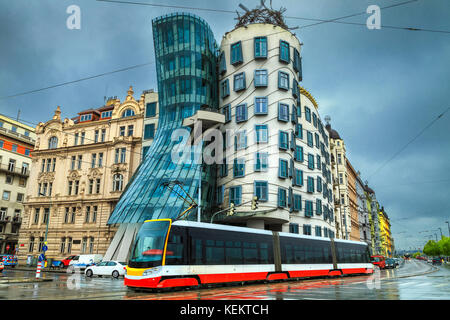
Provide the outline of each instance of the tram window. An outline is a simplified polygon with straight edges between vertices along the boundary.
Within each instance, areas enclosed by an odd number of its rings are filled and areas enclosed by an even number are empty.
[[[281,262],[289,264],[294,263],[293,248],[293,246],[289,244],[285,244],[287,245],[284,245],[285,257],[282,257],[284,261]]]
[[[169,265],[177,265],[184,264],[185,260],[183,256],[184,251],[184,247],[181,234],[179,235],[171,233],[168,240],[166,252],[166,263]]]
[[[314,261],[314,255],[313,248],[311,247],[305,247],[305,263],[313,263]]]
[[[226,243],[225,256],[227,265],[228,264],[241,264],[242,262],[242,255],[241,242],[237,241],[227,241]]]
[[[294,250],[294,259],[295,263],[299,264],[301,263],[305,263],[305,252],[303,248],[299,246],[295,246]]]
[[[320,263],[322,262],[324,258],[323,257],[323,251],[321,247],[315,247],[314,250],[314,262],[316,263]]]
[[[264,264],[268,264],[269,262],[268,244],[266,243],[260,243],[259,248],[259,263]]]
[[[257,247],[256,243],[254,243],[244,242],[243,250],[244,262],[246,264],[257,264],[258,262],[258,256]]]
[[[191,242],[192,245],[191,250],[191,261],[190,263],[194,265],[199,265],[203,264],[203,254],[202,250],[203,248],[202,244],[202,240],[198,239],[192,239]]]
[[[225,264],[224,248],[222,247],[218,247],[206,246],[206,259],[205,263],[208,265],[212,265]]]

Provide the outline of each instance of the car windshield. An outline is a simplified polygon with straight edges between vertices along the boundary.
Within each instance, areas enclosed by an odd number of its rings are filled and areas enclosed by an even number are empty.
[[[151,221],[144,223],[137,236],[130,260],[128,264],[131,268],[149,268],[162,265],[163,255],[165,244],[170,223],[167,219],[163,221]]]
[[[394,263],[394,260],[392,259],[386,259],[386,262],[389,263]]]

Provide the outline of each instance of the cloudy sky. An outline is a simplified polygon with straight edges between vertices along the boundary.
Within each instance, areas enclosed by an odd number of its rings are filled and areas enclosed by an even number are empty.
[[[375,191],[378,199],[389,215],[397,248],[416,248],[423,245],[430,235],[440,237],[439,227],[448,236],[446,221],[450,221],[450,111],[436,121],[437,117],[450,108],[450,2],[446,0],[420,0],[381,10],[381,30],[370,30],[364,26],[369,15],[364,13],[369,5],[377,5],[381,8],[408,1],[367,0],[273,0],[273,8],[286,7],[287,25],[301,28],[293,30],[303,43],[303,86],[311,92],[318,102],[321,116],[330,115],[332,125],[346,142],[348,159]],[[0,113],[16,117],[20,109],[20,119],[34,124],[50,119],[57,105],[61,106],[63,117],[73,117],[81,110],[102,106],[105,96],[124,97],[131,84],[137,97],[144,90],[156,87],[151,18],[178,11],[192,12],[204,18],[210,25],[219,44],[224,33],[234,28],[234,13],[125,4],[88,0],[0,0]],[[135,2],[214,9],[237,10],[240,2],[252,9],[260,0],[189,0],[136,0]],[[74,4],[81,8],[81,30],[67,29],[67,8]],[[101,74],[107,75],[28,94],[23,93]],[[349,15],[339,23],[330,22],[312,26],[312,19],[328,20]],[[109,72],[143,64],[147,65],[116,73]],[[430,31],[408,31],[400,27],[422,28]]]

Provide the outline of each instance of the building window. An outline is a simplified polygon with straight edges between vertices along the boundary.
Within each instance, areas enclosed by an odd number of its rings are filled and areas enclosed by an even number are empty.
[[[79,133],[75,133],[74,138],[74,146],[77,146],[78,145]]]
[[[154,103],[147,103],[146,106],[146,118],[155,117],[156,115],[156,102],[152,102]]]
[[[216,204],[222,204],[224,200],[224,185],[223,185],[216,188]]]
[[[227,71],[226,62],[225,52],[221,52],[219,60],[219,72],[222,76]]]
[[[125,126],[121,126],[120,128],[119,126],[119,136],[125,136]]]
[[[283,131],[279,131],[279,149],[286,150],[288,150],[289,146],[289,136],[288,132]]]
[[[308,169],[313,170],[314,170],[314,155],[310,154],[308,154]]]
[[[243,58],[242,47],[241,42],[238,42],[231,45],[231,64],[234,65],[238,64],[243,62]]]
[[[126,109],[122,114],[121,118],[130,117],[135,115],[135,114],[134,110],[130,109]]]
[[[113,177],[113,191],[122,191],[123,185],[123,175],[119,174],[115,174]]]
[[[279,103],[278,106],[278,119],[279,121],[288,122],[289,120],[289,105],[283,103]]]
[[[255,131],[256,143],[268,143],[268,125],[255,125]]]
[[[101,117],[102,119],[105,118],[110,118],[112,115],[112,110],[108,111],[105,111],[101,113]]]
[[[234,159],[233,173],[233,177],[236,178],[244,177],[245,175],[245,158],[237,158],[239,159]]]
[[[9,191],[5,191],[7,190],[3,191],[2,198],[2,200],[9,201],[10,199],[11,192]]]
[[[233,187],[230,187],[229,193],[230,191],[229,199],[230,203],[234,203],[236,205],[240,205],[242,201],[242,186],[237,186]]]
[[[308,131],[307,132],[307,144],[309,147],[313,147],[314,146],[313,137],[312,133]]]
[[[288,178],[288,161],[283,159],[279,159],[279,178],[284,179]]]
[[[321,177],[318,176],[317,179],[317,192],[322,192],[322,181]]]
[[[54,136],[50,138],[48,144],[48,149],[56,149],[58,146],[58,138],[55,136]]]
[[[280,46],[279,59],[280,61],[288,63],[290,62],[290,46],[288,42],[281,40],[280,42]]]
[[[257,197],[259,201],[268,201],[268,182],[266,181],[254,181],[254,196],[256,196]]]
[[[299,146],[297,146],[295,147],[294,160],[299,162],[303,162],[304,158],[303,160],[303,147]]]
[[[299,195],[295,194],[294,197],[294,211],[298,212],[302,210],[302,200],[301,195]]]
[[[289,231],[290,233],[299,234],[299,225],[295,223],[290,223],[289,226]]]
[[[106,133],[106,129],[102,129],[101,134],[101,142],[104,142],[105,140]]]
[[[307,180],[307,192],[310,193],[314,193],[314,178],[312,177],[308,177]]]
[[[306,235],[311,235],[311,225],[303,225],[303,234]]]
[[[255,59],[263,58],[267,58],[268,49],[267,48],[267,37],[258,37],[254,39],[254,55]]]
[[[289,89],[289,84],[290,80],[289,74],[281,71],[279,71],[278,78],[278,88],[284,90],[288,91]]]
[[[316,199],[316,213],[317,215],[321,215],[322,213],[322,201],[320,199]]]
[[[268,170],[268,153],[266,152],[258,152],[256,153],[255,154],[255,171],[259,172]]]
[[[225,123],[230,122],[231,120],[231,106],[230,104],[223,106],[223,111],[222,111],[225,117]]]
[[[243,90],[247,89],[246,88],[245,73],[244,72],[234,75],[234,91],[237,92]]]
[[[236,107],[236,123],[238,123],[242,122],[247,121],[248,117],[247,110],[247,104],[242,104],[237,106]]]
[[[268,98],[266,97],[256,97],[255,100],[255,114],[258,115],[266,115],[268,112]]]
[[[223,99],[229,96],[230,94],[229,79],[225,79],[225,80],[221,82],[221,98]]]
[[[310,108],[309,108],[305,106],[305,119],[309,122],[311,123],[311,112]]]
[[[155,129],[155,124],[146,124],[144,128],[144,139],[154,139]]]
[[[235,151],[236,151],[248,148],[247,147],[247,141],[246,130],[242,130],[237,132],[235,138]]]
[[[316,226],[315,229],[315,236],[320,237],[322,236],[322,228],[320,226]]]
[[[127,136],[133,136],[134,132],[134,125],[128,125]]]
[[[287,200],[286,202],[287,196],[287,190],[283,188],[278,188],[278,203],[277,201],[278,207],[284,208],[287,207]]]
[[[295,169],[293,185],[296,186],[303,186],[303,171],[299,169]]]
[[[35,237],[31,236],[29,242],[28,252],[31,253],[35,250],[34,249]]]
[[[301,68],[300,63],[301,63],[300,59],[300,55],[299,51],[295,48],[294,49],[294,58],[293,67],[295,71],[299,72]]]
[[[255,70],[254,79],[254,83],[255,87],[267,87],[268,85],[268,71],[265,69],[257,69],[259,70]]]

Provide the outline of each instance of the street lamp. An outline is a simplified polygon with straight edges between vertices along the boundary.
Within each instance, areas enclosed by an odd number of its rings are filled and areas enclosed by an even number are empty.
[[[449,221],[446,221],[446,222],[448,226],[449,234],[449,238],[450,236],[450,225]]]
[[[442,227],[438,227],[438,229],[440,230],[441,236],[441,240],[443,238],[443,234],[441,228]]]

